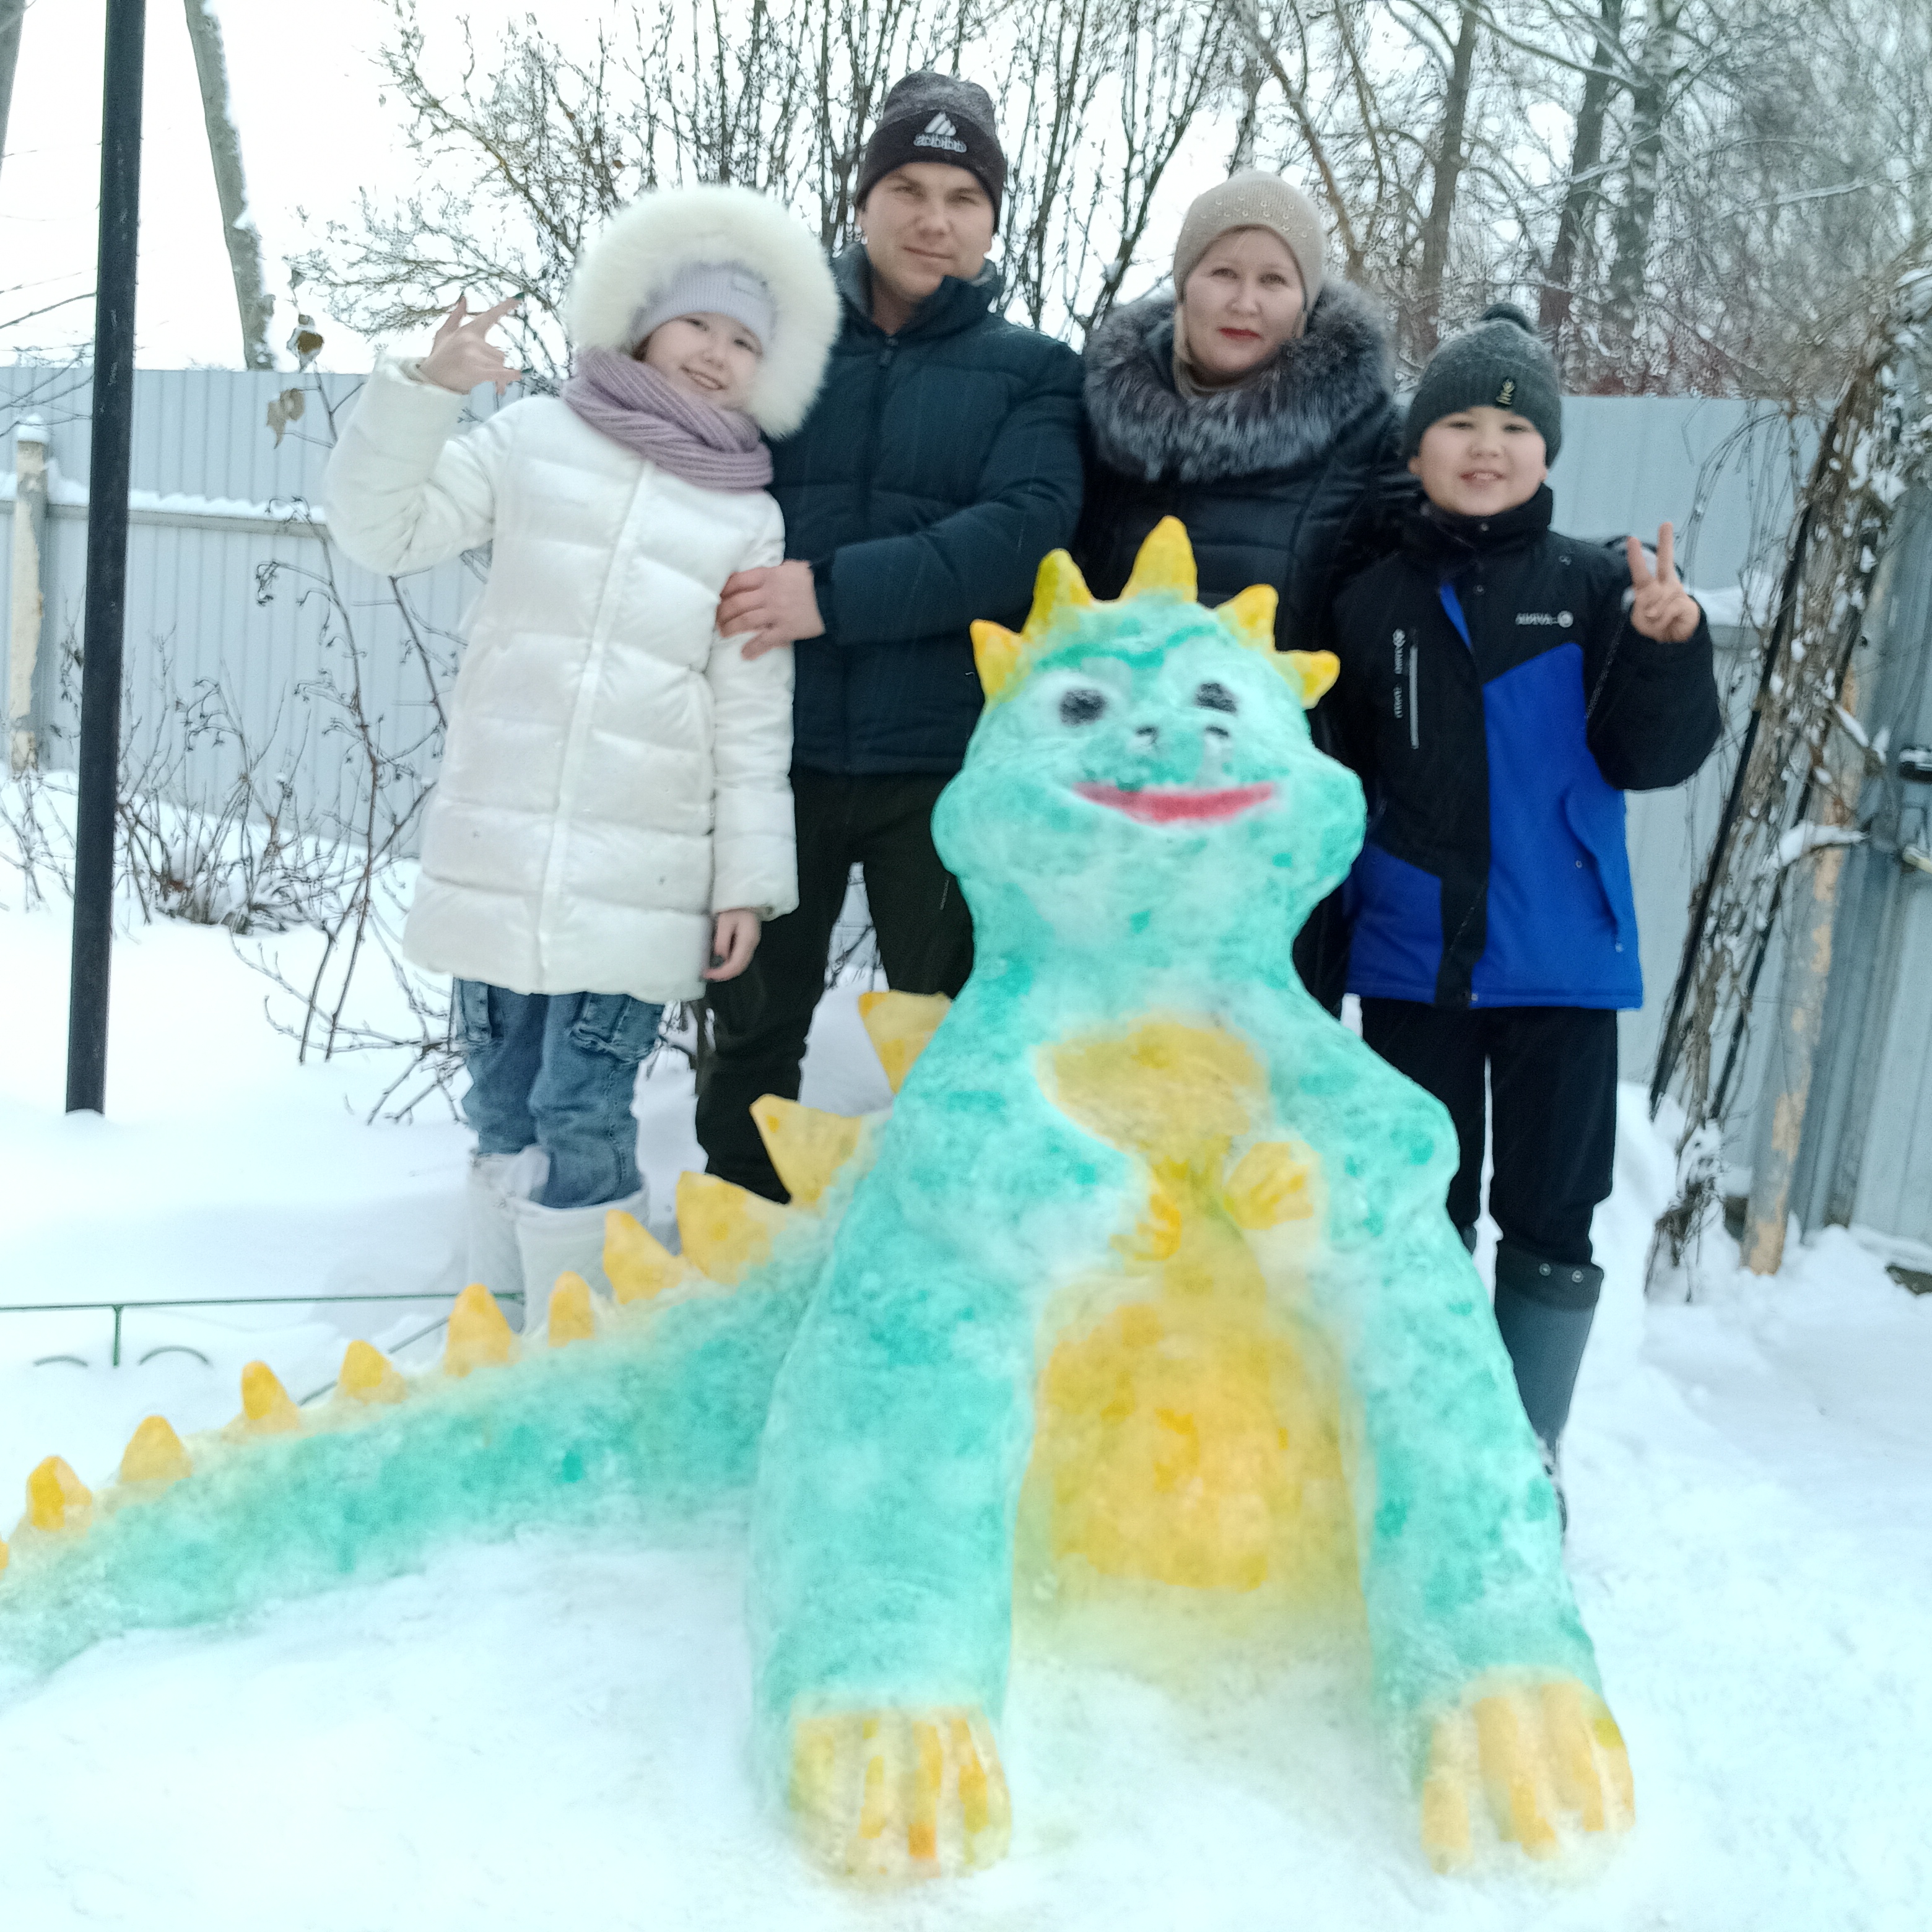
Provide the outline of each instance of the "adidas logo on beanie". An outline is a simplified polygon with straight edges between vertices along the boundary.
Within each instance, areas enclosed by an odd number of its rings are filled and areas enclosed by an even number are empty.
[[[914,146],[940,148],[962,155],[968,152],[967,143],[958,138],[955,124],[944,112],[936,113],[922,132],[914,137]]]
[[[1006,162],[994,131],[993,102],[986,90],[971,82],[949,75],[916,72],[898,81],[887,94],[860,165],[854,200],[861,206],[881,177],[911,163],[939,163],[964,169],[976,176],[992,202],[997,223],[1006,182]]]

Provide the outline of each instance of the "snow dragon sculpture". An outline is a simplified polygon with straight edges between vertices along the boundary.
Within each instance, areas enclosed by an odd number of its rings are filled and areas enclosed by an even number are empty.
[[[481,1286],[458,1301],[440,1369],[411,1378],[356,1342],[326,1402],[298,1409],[262,1364],[247,1370],[236,1421],[187,1442],[150,1418],[98,1498],[56,1457],[35,1470],[0,1593],[0,1677],[40,1670],[122,1629],[209,1622],[291,1594],[403,1570],[437,1545],[538,1523],[613,1525],[627,1536],[749,1497],[759,1763],[818,1855],[855,1876],[910,1878],[986,1864],[1006,1846],[1010,1807],[997,1746],[1018,1574],[1029,1604],[1157,1618],[1181,1600],[1245,1606],[1251,1627],[1365,1622],[1379,1703],[1420,1793],[1424,1845],[1443,1870],[1504,1843],[1550,1858],[1631,1821],[1630,1770],[1562,1568],[1558,1514],[1476,1274],[1441,1207],[1455,1146],[1447,1114],[1318,1007],[1293,974],[1289,938],[1350,862],[1364,826],[1356,779],[1313,749],[1302,712],[1334,676],[1333,658],[1274,652],[1271,590],[1202,609],[1184,532],[1157,529],[1120,601],[1095,603],[1064,553],[1048,558],[1024,631],[975,627],[987,710],[934,832],[974,909],[978,963],[958,1002],[871,995],[866,1023],[898,1097],[890,1116],[845,1120],[770,1098],[754,1111],[794,1200],[784,1209],[698,1174],[679,1184],[680,1256],[614,1214],[607,1256],[614,1305],[567,1276],[520,1344]]]

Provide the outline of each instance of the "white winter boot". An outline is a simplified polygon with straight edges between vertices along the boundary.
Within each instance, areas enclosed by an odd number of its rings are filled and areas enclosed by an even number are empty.
[[[568,1209],[550,1209],[526,1198],[512,1203],[512,1214],[526,1294],[525,1340],[530,1340],[544,1334],[550,1297],[560,1275],[573,1271],[590,1284],[594,1300],[608,1303],[613,1292],[602,1262],[607,1214],[616,1210],[626,1211],[644,1221],[648,1193],[643,1187],[626,1199]]]
[[[524,1269],[513,1214],[514,1204],[539,1191],[548,1175],[548,1156],[534,1145],[513,1155],[472,1156],[466,1180],[467,1240],[466,1281],[485,1285],[500,1300],[513,1329],[521,1325],[524,1303],[515,1298],[524,1290]]]

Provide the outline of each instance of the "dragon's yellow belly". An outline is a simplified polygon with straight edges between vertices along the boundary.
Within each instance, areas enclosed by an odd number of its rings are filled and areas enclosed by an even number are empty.
[[[1355,1590],[1353,1532],[1340,1448],[1338,1394],[1319,1346],[1236,1294],[1168,1292],[1116,1306],[1061,1336],[1042,1375],[1026,1502],[1033,1551],[1050,1562],[1060,1587],[1090,1589],[1100,1579],[1133,1580],[1198,1590],[1250,1592],[1266,1586],[1293,1598],[1326,1603]]]
[[[1238,1596],[1256,1593],[1331,1613],[1358,1607],[1352,1520],[1341,1453],[1342,1384],[1333,1351],[1307,1317],[1295,1255],[1319,1238],[1320,1172],[1312,1153],[1291,1142],[1256,1142],[1231,1164],[1232,1148],[1265,1119],[1266,1084],[1245,1043],[1212,1023],[1150,1018],[1127,1033],[1074,1042],[1052,1050],[1045,1071],[1056,1105],[1105,1138],[1143,1157],[1153,1177],[1145,1216],[1111,1262],[1060,1291],[1050,1310],[1037,1394],[1033,1455],[1022,1508],[1021,1556],[1038,1594],[1065,1603],[1157,1586]]]

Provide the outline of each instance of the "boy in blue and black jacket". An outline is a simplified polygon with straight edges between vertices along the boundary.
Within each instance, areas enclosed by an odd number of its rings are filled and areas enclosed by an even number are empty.
[[[1546,468],[1560,446],[1561,395],[1552,364],[1520,311],[1502,304],[1431,360],[1408,415],[1405,449],[1425,494],[1406,521],[1400,550],[1355,578],[1338,597],[1335,718],[1341,753],[1362,777],[1370,806],[1367,839],[1344,892],[1351,932],[1348,988],[1360,997],[1365,1040],[1450,1108],[1462,1153],[1448,1208],[1473,1247],[1484,1148],[1486,1068],[1494,1113],[1490,1209],[1499,1228],[1495,1308],[1528,1414],[1552,1466],[1603,1276],[1592,1260],[1592,1212],[1610,1192],[1616,1127],[1616,1012],[1643,999],[1622,794],[1678,784],[1698,769],[1721,730],[1708,625],[1673,570],[1670,527],[1663,526],[1654,569],[1634,537],[1623,555],[1552,532]]]

